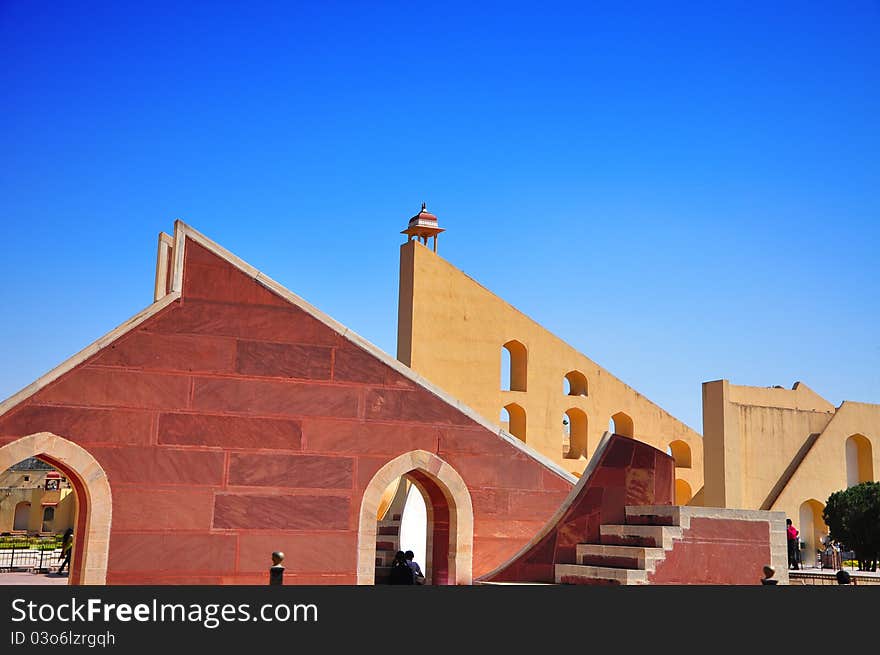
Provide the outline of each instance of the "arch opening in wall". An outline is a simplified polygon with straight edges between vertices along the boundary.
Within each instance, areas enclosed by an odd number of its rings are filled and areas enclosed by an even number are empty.
[[[43,507],[43,512],[41,528],[41,532],[45,533],[54,532],[55,524],[55,507],[53,505]]]
[[[849,436],[845,444],[847,487],[851,487],[863,482],[870,482],[874,480],[872,447],[870,441],[864,436],[860,434]]]
[[[414,555],[414,561],[419,564],[427,580],[431,580],[433,572],[432,559],[432,554],[428,552],[428,545],[433,539],[434,515],[432,502],[426,486],[417,479],[405,475],[404,479],[410,483],[410,487],[407,493],[400,522],[399,543],[400,550],[412,551]]]
[[[427,578],[426,583],[437,585],[467,585],[472,583],[473,512],[470,495],[460,475],[447,463],[432,453],[416,450],[402,455],[384,465],[373,477],[364,490],[359,519],[357,581],[358,585],[371,585],[377,582],[377,543],[381,543],[383,536],[377,528],[377,514],[383,493],[395,479],[403,478],[422,495],[425,503],[427,528],[425,563],[421,563]]]
[[[512,339],[502,346],[501,359],[501,389],[505,391],[520,391],[525,392],[527,388],[527,350],[521,342]]]
[[[16,504],[14,511],[13,524],[12,530],[16,531],[27,531],[29,526],[31,507],[31,502],[23,501]]]
[[[36,458],[56,469],[63,475],[63,480],[69,481],[75,495],[74,522],[74,542],[68,577],[69,584],[106,584],[110,529],[112,517],[112,501],[110,488],[106,473],[94,457],[79,445],[51,433],[42,432],[20,438],[0,447],[0,471],[4,471],[17,463],[30,458]],[[37,517],[42,519],[44,515],[42,508]]]
[[[666,452],[674,458],[676,468],[692,468],[691,457],[691,450],[689,446],[686,442],[679,440],[675,440],[670,443]]]
[[[617,434],[633,438],[634,436],[634,424],[632,418],[624,412],[618,412],[612,416],[609,422],[609,431],[613,434]]]
[[[817,566],[819,555],[819,548],[829,531],[823,519],[824,504],[815,499],[810,499],[801,504],[799,511],[799,517],[800,524],[795,526],[799,531],[799,538],[803,546],[800,550],[802,566],[809,568]]]
[[[588,451],[588,419],[586,413],[578,408],[572,408],[563,413],[563,458],[568,459],[585,459]]]
[[[515,403],[510,403],[502,408],[501,419],[502,428],[506,425],[506,431],[519,439],[525,443],[527,441],[526,436],[526,412],[521,406]]]
[[[587,380],[584,374],[578,371],[571,371],[564,376],[563,385],[563,390],[566,396],[588,396],[588,387]]]
[[[432,549],[428,547],[432,540],[434,520],[433,507],[422,485],[408,475],[403,475],[395,480],[387,487],[380,497],[377,513],[375,568],[375,584],[385,584],[389,583],[390,567],[398,550],[413,552],[413,558],[427,576],[432,576]]]
[[[679,479],[675,479],[675,505],[687,505],[693,497],[692,490],[689,484],[685,480]]]
[[[53,545],[50,538],[60,536],[66,529],[74,526],[76,507],[76,495],[71,485],[60,471],[32,455],[0,472],[0,488],[3,492],[0,496],[0,534],[14,533],[20,535],[24,533],[42,540],[41,551]],[[13,566],[12,562],[6,561],[6,565]],[[0,557],[0,568],[4,565]]]

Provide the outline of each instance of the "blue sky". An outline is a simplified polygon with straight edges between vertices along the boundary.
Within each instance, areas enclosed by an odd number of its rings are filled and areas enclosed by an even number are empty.
[[[460,3],[42,3],[0,0],[0,215],[3,227],[0,398],[9,396],[150,303],[157,234],[181,218],[384,349],[395,353],[399,232],[424,200],[448,230],[439,241],[443,256],[700,432],[702,382],[725,377],[738,384],[789,386],[800,379],[836,404],[845,399],[880,403],[880,3],[876,1],[751,3]]]

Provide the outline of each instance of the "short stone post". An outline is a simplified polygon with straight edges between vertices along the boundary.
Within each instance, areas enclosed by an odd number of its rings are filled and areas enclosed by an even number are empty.
[[[276,551],[272,553],[271,557],[273,565],[270,569],[269,580],[269,585],[283,585],[283,578],[285,567],[281,564],[285,556],[283,552],[279,551]]]

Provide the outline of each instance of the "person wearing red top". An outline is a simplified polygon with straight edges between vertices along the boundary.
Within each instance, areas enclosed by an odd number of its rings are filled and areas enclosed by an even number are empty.
[[[788,564],[790,569],[799,569],[799,538],[798,540],[799,532],[793,525],[791,519],[786,519],[786,524],[788,552]]]

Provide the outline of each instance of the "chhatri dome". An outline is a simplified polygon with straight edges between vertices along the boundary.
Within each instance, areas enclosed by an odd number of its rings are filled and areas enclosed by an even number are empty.
[[[410,236],[408,241],[411,241],[414,237],[419,239],[426,246],[429,238],[433,238],[433,250],[437,253],[437,235],[446,230],[439,228],[437,217],[426,210],[426,203],[422,202],[421,212],[409,219],[408,227],[400,233]]]

